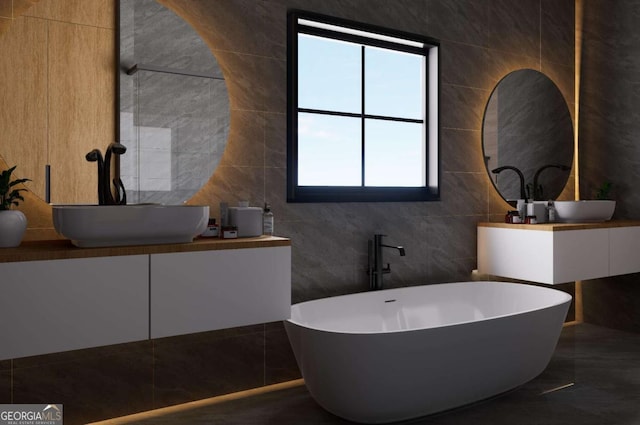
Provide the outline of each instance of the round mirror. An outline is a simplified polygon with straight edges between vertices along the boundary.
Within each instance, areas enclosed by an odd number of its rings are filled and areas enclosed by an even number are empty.
[[[148,203],[179,204],[187,201],[208,181],[218,165],[226,145],[230,123],[229,100],[226,84],[217,61],[205,43],[188,23],[171,11],[154,0],[120,0],[120,142],[127,147],[127,153],[121,156],[120,174],[127,192],[127,203]]]
[[[556,199],[564,188],[568,179],[573,161],[574,145],[573,127],[570,112],[562,94],[554,83],[542,73],[529,69],[525,69],[512,72],[503,78],[494,89],[488,102],[484,115],[482,139],[485,164],[489,175],[496,189],[508,203],[518,199],[541,200]]]

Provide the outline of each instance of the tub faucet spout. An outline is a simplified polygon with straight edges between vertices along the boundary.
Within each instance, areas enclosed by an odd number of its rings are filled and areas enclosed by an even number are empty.
[[[368,241],[368,270],[370,290],[378,290],[383,288],[383,275],[391,272],[390,265],[388,263],[384,267],[383,254],[383,249],[384,247],[398,250],[400,256],[404,256],[407,255],[403,246],[395,246],[383,244],[382,241],[385,235],[379,234],[375,234],[374,239]]]

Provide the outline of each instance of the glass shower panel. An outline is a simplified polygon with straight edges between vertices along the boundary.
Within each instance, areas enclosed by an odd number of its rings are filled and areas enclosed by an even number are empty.
[[[134,76],[135,99],[132,116],[133,137],[125,144],[129,150],[121,159],[121,175],[127,190],[128,203],[176,203],[175,199],[188,199],[195,194],[210,177],[220,161],[228,133],[228,119],[219,119],[218,110],[228,110],[228,99],[224,80],[219,79],[149,70],[138,70]]]

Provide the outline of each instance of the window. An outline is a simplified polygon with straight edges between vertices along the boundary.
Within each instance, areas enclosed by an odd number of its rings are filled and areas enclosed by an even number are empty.
[[[439,199],[438,136],[438,42],[424,37],[294,10],[289,15],[288,66],[288,202],[415,201]]]

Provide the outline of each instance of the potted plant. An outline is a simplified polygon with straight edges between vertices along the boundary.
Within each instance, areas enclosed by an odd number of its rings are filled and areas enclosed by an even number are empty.
[[[27,226],[27,220],[24,214],[20,211],[10,209],[14,206],[18,206],[19,201],[25,201],[20,192],[27,190],[23,188],[16,188],[15,186],[31,180],[27,179],[11,179],[11,175],[17,166],[11,168],[0,173],[0,247],[14,247],[19,246]]]

